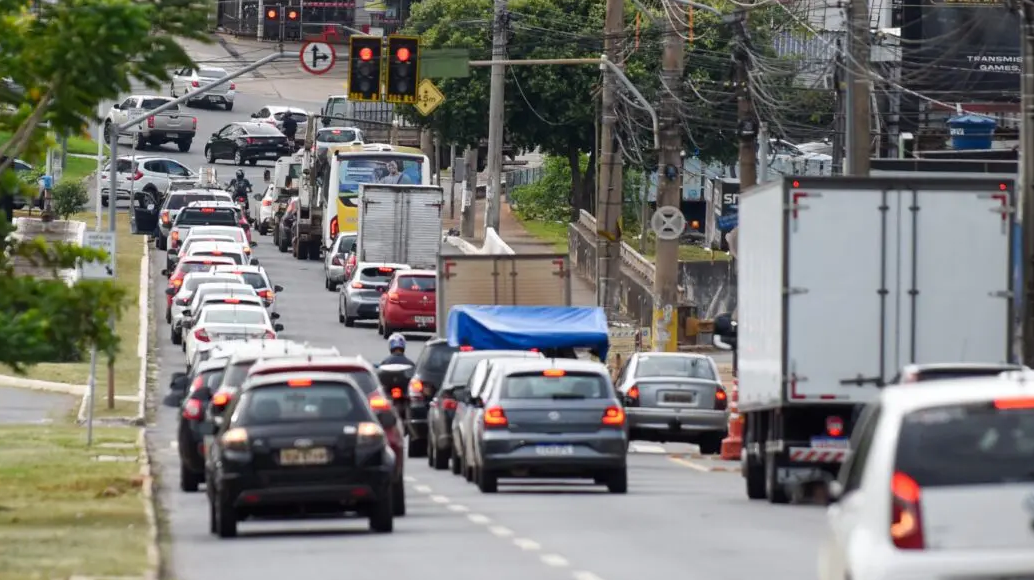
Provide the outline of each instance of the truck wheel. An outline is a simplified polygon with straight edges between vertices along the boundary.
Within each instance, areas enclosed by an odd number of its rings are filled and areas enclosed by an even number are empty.
[[[177,142],[179,151],[184,153],[189,152],[192,144],[192,139],[183,139],[178,141]]]
[[[310,260],[317,261],[321,260],[321,246],[319,242],[315,240],[310,246],[308,255]]]
[[[138,150],[144,150],[147,145],[147,139],[143,134],[138,132],[135,137],[135,142],[134,147]]]
[[[288,246],[285,240],[281,237],[278,243],[278,250],[282,253],[286,253],[288,250]]]
[[[764,466],[747,454],[743,461],[743,475],[745,482],[746,492],[749,499],[754,500],[766,499],[766,487]]]
[[[789,502],[789,497],[786,491],[786,487],[778,481],[778,471],[779,465],[778,454],[767,454],[766,452],[764,467],[766,494],[770,503],[775,504],[785,504]]]

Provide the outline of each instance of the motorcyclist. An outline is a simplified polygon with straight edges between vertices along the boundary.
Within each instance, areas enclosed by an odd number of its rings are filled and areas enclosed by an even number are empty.
[[[230,182],[229,186],[235,201],[239,201],[243,200],[245,205],[245,212],[250,216],[250,205],[249,194],[252,190],[252,186],[250,182],[245,176],[244,171],[239,169],[236,173],[235,178]]]
[[[388,338],[388,343],[390,354],[388,357],[381,361],[380,365],[396,365],[394,364],[409,365],[415,367],[415,363],[405,356],[406,341],[403,335],[399,333],[394,333]]]

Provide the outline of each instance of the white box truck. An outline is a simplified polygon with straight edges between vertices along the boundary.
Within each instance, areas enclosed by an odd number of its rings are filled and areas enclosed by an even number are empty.
[[[880,178],[790,177],[760,185],[741,195],[739,210],[737,336],[739,407],[745,418],[742,468],[748,497],[782,504],[789,500],[788,486],[831,479],[849,452],[848,441],[862,407],[907,364],[949,362],[1012,363],[1014,311],[1011,258],[1016,188],[1011,180],[960,177],[949,179],[917,175]]]
[[[436,266],[442,240],[442,209],[444,202],[443,189],[439,186],[370,184],[363,184],[359,186],[358,211],[358,232],[356,244],[357,257],[360,262],[383,262],[407,264],[415,269],[432,269]]]

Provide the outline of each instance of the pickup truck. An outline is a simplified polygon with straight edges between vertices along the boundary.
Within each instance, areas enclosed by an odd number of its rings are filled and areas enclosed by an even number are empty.
[[[175,142],[180,152],[188,152],[197,131],[197,117],[183,115],[178,105],[172,108],[150,117],[135,126],[123,131],[120,137],[126,135],[132,136],[136,150],[144,150],[148,145],[157,147],[169,142]],[[105,141],[109,141],[112,128],[127,122],[172,100],[170,97],[134,95],[127,98],[122,102],[113,105],[104,122]]]

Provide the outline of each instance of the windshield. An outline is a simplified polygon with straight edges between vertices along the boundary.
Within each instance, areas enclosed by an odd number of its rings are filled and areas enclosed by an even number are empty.
[[[224,284],[214,284],[200,288],[195,299],[199,301],[212,294],[232,294],[236,293],[253,296],[257,295],[252,287],[236,282]]]
[[[504,381],[501,397],[505,399],[601,399],[609,397],[608,386],[601,376],[594,374],[586,374],[566,373],[559,376],[545,376],[542,372],[533,374],[512,375]]]
[[[341,158],[339,172],[339,191],[342,201],[354,207],[354,201],[358,194],[359,184],[379,183],[392,184],[421,184],[423,172],[423,157],[415,155],[351,155]]]
[[[640,356],[634,377],[679,377],[712,380],[716,380],[715,376],[708,359],[702,357],[682,356]]]
[[[358,131],[353,129],[327,129],[319,131],[316,141],[328,143],[350,143],[354,141],[360,140]]]
[[[186,225],[219,225],[238,226],[238,219],[235,211],[230,208],[185,208],[178,215],[175,222],[175,226]]]
[[[184,244],[183,248],[180,253],[182,255],[191,255],[191,248],[198,244],[217,242],[226,243],[237,243],[237,240],[227,236],[198,235],[200,236],[191,236]]]
[[[910,413],[904,417],[898,439],[895,470],[907,474],[922,487],[977,485],[1034,481],[1034,408],[999,409],[990,403],[970,405],[956,405],[930,408]]]
[[[193,202],[202,201],[214,201],[225,198],[225,196],[218,196],[211,194],[175,194],[170,196],[166,204],[165,208],[169,210],[179,210]]]
[[[214,391],[220,383],[224,373],[224,369],[218,368],[200,373],[202,377],[202,385],[211,391]]]
[[[301,124],[306,123],[308,118],[305,113],[295,112],[282,112],[274,114],[274,118],[281,121],[285,120],[289,118],[293,119],[296,123]]]
[[[173,99],[163,98],[146,98],[141,101],[141,108],[145,110],[153,110],[170,102]],[[174,105],[171,107],[166,109],[165,111],[179,111],[179,105]]]
[[[228,324],[235,324],[258,325],[266,323],[266,314],[264,309],[258,308],[234,308],[230,309],[207,310],[202,321],[205,323]]]
[[[224,236],[232,238],[235,242],[243,242],[245,238],[243,230],[238,227],[228,228],[230,227],[210,227],[200,226],[202,227],[192,228],[188,240],[199,238],[203,238],[207,236]]]
[[[349,385],[329,382],[314,382],[310,386],[294,387],[283,384],[258,387],[247,390],[241,399],[239,417],[235,424],[244,426],[296,422],[328,421],[355,423],[371,420],[365,408],[366,403],[356,390]]]

